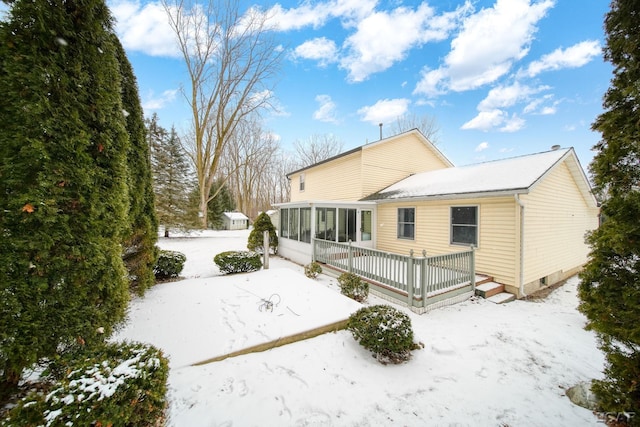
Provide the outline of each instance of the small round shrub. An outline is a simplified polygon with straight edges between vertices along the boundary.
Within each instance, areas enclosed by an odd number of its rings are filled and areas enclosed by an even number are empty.
[[[156,264],[154,267],[154,273],[157,280],[164,280],[176,277],[180,274],[183,269],[186,258],[184,254],[176,251],[164,250],[160,250]]]
[[[413,332],[410,318],[404,313],[388,305],[376,305],[362,308],[350,316],[347,328],[352,333],[355,340],[359,342],[362,346],[373,353],[374,357],[383,364],[392,363],[396,364],[409,360],[411,355],[410,351],[419,347],[413,342]]]
[[[28,425],[59,426],[71,425],[76,426],[137,426],[150,427],[164,424],[168,371],[168,362],[160,350],[147,344],[137,343],[119,343],[107,345],[90,353],[85,350],[75,354],[75,358],[58,359],[55,373],[65,372],[60,378],[52,374],[45,378],[49,380],[49,387],[30,392],[11,409],[4,420],[0,420],[0,426],[24,426]]]
[[[359,302],[363,302],[367,299],[369,291],[369,284],[361,279],[360,277],[355,274],[351,273],[343,273],[338,279],[338,283],[340,284],[341,292],[342,294]]]
[[[315,279],[318,275],[322,273],[322,269],[319,263],[314,261],[304,267],[304,272],[307,278]]]
[[[222,273],[226,274],[230,274],[255,271],[259,270],[262,266],[262,262],[259,253],[250,251],[228,251],[217,254],[214,258],[214,261]]]

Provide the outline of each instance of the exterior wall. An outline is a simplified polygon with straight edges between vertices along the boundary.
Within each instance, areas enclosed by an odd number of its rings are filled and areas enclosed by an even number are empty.
[[[543,286],[552,284],[566,278],[577,271],[587,260],[589,248],[585,241],[585,233],[598,227],[598,209],[592,201],[586,200],[578,190],[567,163],[564,162],[551,171],[528,195],[520,196],[525,207],[524,222],[524,255],[525,259],[524,274],[525,292],[531,292]],[[544,277],[546,284],[540,283]]]
[[[247,229],[248,227],[248,223],[247,225],[248,220],[230,219],[226,216],[224,219],[224,228],[227,230],[240,230]]]
[[[377,249],[406,255],[413,248],[415,256],[421,256],[424,248],[428,255],[443,254],[468,250],[466,246],[450,244],[451,222],[449,209],[453,206],[478,206],[479,222],[479,243],[476,253],[476,272],[491,275],[498,282],[515,286],[517,282],[519,265],[518,246],[519,229],[517,223],[518,211],[513,197],[502,197],[499,198],[463,199],[428,201],[421,201],[414,203],[384,203],[378,205],[376,229],[377,235]],[[416,221],[415,240],[397,239],[397,209],[402,207],[416,207]]]
[[[372,144],[363,147],[362,154],[362,191],[359,197],[365,197],[415,173],[428,171],[450,167],[442,159],[436,156],[423,140],[413,133],[408,133],[388,143]]]
[[[362,187],[361,170],[361,150],[351,154],[317,166],[291,176],[291,187],[290,202],[317,200],[335,200],[342,201],[357,200],[361,198]],[[299,186],[300,174],[305,174],[305,189],[300,191]]]
[[[355,201],[367,196],[415,173],[451,167],[448,163],[426,144],[424,139],[415,132],[409,132],[399,136],[366,145],[350,154],[291,175],[291,187],[290,202],[318,200]],[[304,190],[300,192],[300,177],[304,173]]]

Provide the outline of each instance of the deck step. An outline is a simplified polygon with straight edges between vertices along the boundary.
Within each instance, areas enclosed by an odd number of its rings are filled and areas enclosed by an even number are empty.
[[[502,292],[487,298],[487,300],[497,304],[501,304],[510,302],[516,300],[515,295],[506,292]]]
[[[487,282],[476,286],[476,295],[486,299],[494,295],[504,292],[505,287],[501,284],[494,282]]]

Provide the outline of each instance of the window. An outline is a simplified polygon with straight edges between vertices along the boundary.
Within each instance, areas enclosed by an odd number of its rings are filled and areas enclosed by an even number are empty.
[[[289,237],[288,228],[288,221],[289,223],[288,217],[289,209],[284,209],[284,208],[280,210],[280,237],[288,238]]]
[[[324,240],[336,241],[336,208],[316,208],[316,238]]]
[[[301,192],[305,190],[305,174],[303,173],[301,173],[299,179],[299,189]]]
[[[299,240],[299,209],[294,208],[289,210],[289,239],[295,240]]]
[[[474,245],[478,245],[478,206],[462,206],[460,207],[451,207],[451,244]]]
[[[350,240],[355,243],[356,239],[356,223],[357,209],[344,209],[340,208],[342,209],[338,209],[338,242],[346,242]]]
[[[398,208],[397,236],[400,239],[408,239],[413,240],[415,237],[415,208]]]
[[[312,242],[311,241],[311,208],[300,208],[300,241],[308,243]]]

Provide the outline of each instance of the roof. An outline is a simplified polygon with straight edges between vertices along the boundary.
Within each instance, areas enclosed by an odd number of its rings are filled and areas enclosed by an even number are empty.
[[[572,157],[578,166],[570,168],[581,191],[589,194],[592,199],[587,179],[578,162],[574,150],[570,148],[550,151],[506,159],[459,167],[449,168],[415,174],[363,199],[376,201],[442,197],[478,196],[487,193],[494,194],[510,194],[525,193],[535,184],[551,169],[565,158]],[[581,173],[582,177],[576,176]]]
[[[224,212],[224,215],[227,217],[232,220],[248,220],[248,217],[243,214],[244,213],[236,212]]]
[[[449,166],[453,166],[453,165],[436,146],[428,140],[420,130],[416,129],[412,129],[412,130],[405,132],[370,143],[363,145],[329,158],[313,164],[288,173],[287,172],[286,177],[296,174],[315,167],[364,150],[382,144],[389,143],[401,137],[411,133],[416,135],[433,151],[436,156]]]

